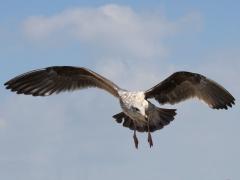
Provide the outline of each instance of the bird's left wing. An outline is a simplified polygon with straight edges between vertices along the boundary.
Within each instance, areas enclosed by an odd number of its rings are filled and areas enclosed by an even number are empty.
[[[50,95],[54,93],[59,93],[65,91],[69,91],[86,88],[91,87],[95,87],[103,89],[107,91],[116,97],[118,97],[118,91],[119,87],[109,80],[98,74],[86,68],[79,67],[63,66],[52,66],[54,67],[49,67],[42,69],[32,71],[18,76],[10,80],[4,84],[6,88],[18,94],[21,94],[37,96],[46,96]]]
[[[227,109],[227,107],[231,107],[234,103],[235,99],[227,90],[217,83],[209,79],[202,75],[194,73],[188,72],[176,72],[160,83],[145,92],[145,98],[154,98],[161,104],[167,104],[165,103],[174,104],[190,98],[196,97],[202,100],[209,105],[212,109]]]

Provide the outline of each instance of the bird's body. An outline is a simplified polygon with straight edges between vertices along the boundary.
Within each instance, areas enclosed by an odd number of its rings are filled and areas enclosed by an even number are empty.
[[[136,130],[143,132],[145,131],[148,132],[148,141],[151,147],[153,143],[150,132],[152,132],[163,127],[165,125],[169,124],[170,121],[174,119],[175,114],[175,109],[164,109],[156,107],[156,106],[147,100],[145,98],[145,93],[142,91],[132,91],[120,90],[119,92],[118,90],[120,104],[123,111],[122,116],[118,117],[118,114],[114,116],[113,117],[118,121],[122,122],[121,120],[125,119],[124,120],[123,126],[128,127],[133,130],[134,130],[134,140],[136,148],[138,148],[138,141],[136,135]]]
[[[47,96],[56,93],[91,87],[96,87],[107,91],[116,98],[118,98],[123,112],[114,115],[113,118],[119,123],[123,122],[123,126],[128,128],[134,131],[134,140],[136,148],[138,148],[138,142],[135,131],[148,133],[148,141],[151,147],[153,144],[150,133],[160,129],[169,124],[173,120],[176,113],[176,109],[168,109],[160,108],[151,103],[148,99],[153,98],[161,104],[175,104],[187,99],[196,97],[209,105],[212,109],[227,109],[233,105],[235,100],[234,98],[227,90],[217,83],[200,74],[188,72],[176,72],[160,83],[146,91],[137,91],[135,92],[124,90],[106,78],[88,69],[80,67],[60,66],[54,66],[29,72],[16,77],[5,83],[6,88],[19,94],[38,96]]]
[[[141,123],[145,123],[147,122],[146,117],[147,119],[147,114],[148,110],[150,107],[153,108],[147,100],[145,100],[145,96],[143,91],[135,92],[128,91],[124,91],[120,90],[119,93],[119,99],[121,107],[124,113],[130,117],[133,121]]]

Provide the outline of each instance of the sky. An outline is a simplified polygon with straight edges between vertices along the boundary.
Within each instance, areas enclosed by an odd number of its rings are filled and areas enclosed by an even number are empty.
[[[235,180],[240,179],[239,169],[240,165],[240,144],[238,138],[240,134],[239,110],[240,44],[240,20],[239,1],[235,0],[208,1],[170,0],[155,1],[131,0],[114,1],[100,0],[86,1],[69,0],[47,1],[26,0],[24,1],[10,0],[1,2],[0,11],[0,99],[0,178],[6,180],[59,180],[126,179],[203,180]],[[174,121],[162,130],[153,133],[154,147],[149,149],[146,134],[138,133],[140,142],[138,151],[134,147],[132,136],[133,132],[114,122],[112,115],[121,112],[118,100],[98,88],[60,94],[42,98],[17,95],[4,89],[3,83],[15,76],[28,71],[55,65],[66,65],[87,67],[107,77],[123,88],[131,90],[145,90],[155,85],[175,71],[183,70],[200,73],[216,81],[225,87],[236,98],[236,106],[228,110],[213,110],[203,103],[194,99],[172,106],[166,104],[165,108],[177,108],[177,115]],[[152,102],[160,106],[156,101]]]

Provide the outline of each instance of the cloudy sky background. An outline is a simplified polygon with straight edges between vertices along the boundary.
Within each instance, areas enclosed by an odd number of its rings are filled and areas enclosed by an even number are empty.
[[[197,180],[236,180],[240,178],[239,169],[240,165],[239,120],[240,114],[238,102],[240,98],[240,43],[240,22],[239,1],[214,1],[192,1],[184,0],[180,2],[176,0],[168,1],[137,1],[131,0],[125,1],[109,1],[105,0],[91,1],[34,1],[27,0],[23,1],[10,0],[2,2],[0,8],[0,60],[1,64],[0,89],[0,178],[6,180],[71,180],[84,179],[88,180],[97,179],[134,179]],[[135,150],[132,138],[132,132],[114,122],[111,116],[121,111],[118,101],[103,91],[92,89],[43,98],[36,98],[25,96],[19,96],[5,90],[2,83],[16,75],[33,69],[46,67],[53,65],[67,65],[84,66],[103,74],[121,86],[132,90],[149,88],[162,80],[175,71],[184,70],[201,73],[215,80],[224,86],[235,96],[237,105],[228,111],[214,111],[201,102],[192,100],[173,106],[179,110],[176,120],[164,129],[153,134],[154,142],[154,147],[149,150],[146,134],[139,134],[140,146],[139,150]]]

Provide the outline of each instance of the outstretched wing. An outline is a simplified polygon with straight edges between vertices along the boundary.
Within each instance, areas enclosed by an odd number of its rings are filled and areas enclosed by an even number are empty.
[[[202,100],[209,105],[212,109],[226,109],[234,104],[235,99],[227,90],[217,83],[209,79],[202,75],[194,73],[188,72],[176,72],[166,79],[152,88],[145,92],[145,98],[154,98],[161,104],[165,104],[167,103],[174,104],[190,98],[196,97]]]
[[[54,93],[58,93],[66,91],[70,91],[80,89],[91,87],[95,87],[103,89],[115,96],[118,97],[118,91],[119,87],[109,80],[94,72],[88,69],[80,67],[60,66],[56,66],[52,67],[48,67],[44,69],[35,70],[18,76],[10,80],[4,84],[6,88],[18,94],[21,94],[37,96],[46,96],[50,95]]]

